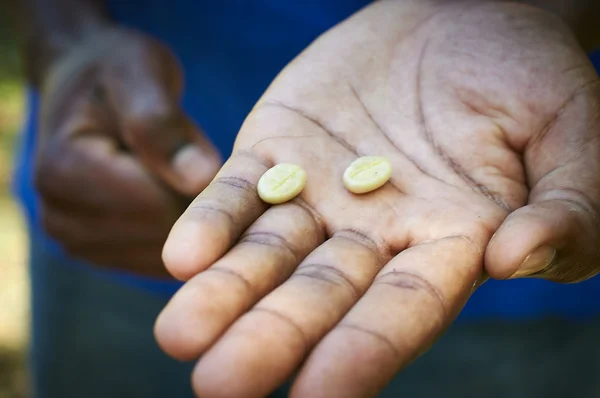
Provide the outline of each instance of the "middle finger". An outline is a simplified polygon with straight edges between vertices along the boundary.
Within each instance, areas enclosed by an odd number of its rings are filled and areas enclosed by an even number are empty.
[[[265,396],[288,378],[299,365],[308,352],[344,315],[364,293],[387,259],[384,249],[362,234],[346,230],[337,232],[334,236],[309,255],[286,282],[262,300],[232,326],[228,331],[201,359],[194,372],[193,381],[196,392],[201,396],[231,396],[260,397]]]

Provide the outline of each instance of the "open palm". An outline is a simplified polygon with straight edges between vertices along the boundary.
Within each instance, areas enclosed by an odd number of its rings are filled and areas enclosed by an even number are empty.
[[[597,75],[570,33],[558,20],[535,9],[512,4],[456,5],[435,6],[435,2],[387,2],[374,4],[325,34],[288,66],[273,83],[245,121],[230,159],[177,223],[165,247],[164,260],[173,275],[188,281],[157,320],[157,340],[168,353],[180,359],[199,359],[192,382],[199,396],[265,396],[299,369],[292,394],[296,396],[368,396],[376,394],[396,372],[427,349],[452,321],[485,274],[506,279],[518,271],[564,282],[580,281],[597,273],[600,156]],[[255,187],[259,178],[272,164],[295,163],[306,169],[308,183],[301,195],[289,203],[268,207],[259,200]],[[342,184],[343,171],[359,155],[383,155],[394,167],[391,181],[378,191],[363,195],[350,194]],[[525,270],[519,267],[529,255]]]

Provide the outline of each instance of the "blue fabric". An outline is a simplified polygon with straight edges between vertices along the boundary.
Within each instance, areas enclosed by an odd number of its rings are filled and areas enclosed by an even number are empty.
[[[63,398],[74,397],[97,398],[151,398],[168,397],[193,398],[189,380],[194,363],[175,361],[160,350],[153,336],[153,324],[158,314],[167,303],[168,297],[156,295],[149,291],[131,288],[115,281],[99,278],[84,267],[74,267],[48,245],[47,239],[35,231],[30,232],[30,269],[32,293],[32,320],[30,356],[31,383],[34,398]]]
[[[169,299],[138,289],[132,289],[115,281],[107,281],[90,274],[82,267],[74,268],[65,264],[64,259],[48,249],[47,240],[36,233],[31,233],[32,330],[30,352],[32,397],[39,398],[189,398],[193,397],[189,381],[194,362],[179,362],[167,357],[158,347],[152,332],[153,323]],[[547,319],[534,321],[514,322],[492,321],[454,324],[426,354],[396,376],[378,397],[429,397],[462,398],[477,396],[486,398],[577,397],[600,397],[600,379],[596,376],[600,365],[600,346],[596,343],[600,331],[600,317],[586,322],[570,322]],[[268,398],[289,398],[289,382]]]
[[[238,129],[253,105],[279,71],[318,35],[370,2],[362,0],[314,0],[292,1],[271,0],[253,1],[234,0],[214,1],[167,0],[109,0],[109,7],[114,18],[121,23],[139,29],[157,37],[167,43],[180,59],[186,75],[186,91],[182,105],[203,128],[225,157],[229,155]],[[561,285],[539,280],[522,280],[506,282],[491,281],[476,292],[459,318],[501,317],[526,318],[534,316],[557,315],[565,317],[585,317],[600,313],[600,277],[575,285]],[[37,197],[32,184],[32,162],[36,139],[36,118],[38,107],[38,96],[32,92],[29,97],[29,113],[16,172],[15,189],[24,206],[32,233],[42,234],[37,207]],[[59,246],[49,238],[45,237],[48,247],[73,267],[84,268],[102,278],[117,279],[125,284],[164,295],[171,295],[178,287],[179,283],[166,283],[113,271],[104,271],[66,257]],[[594,57],[600,66],[600,55]]]

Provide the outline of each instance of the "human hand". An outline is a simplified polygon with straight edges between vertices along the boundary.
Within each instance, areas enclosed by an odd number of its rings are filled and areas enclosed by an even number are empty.
[[[379,1],[324,35],[283,70],[250,114],[240,131],[233,154],[214,180],[175,224],[162,254],[167,267],[177,278],[188,280],[158,317],[155,330],[159,344],[169,355],[187,360],[200,358],[193,375],[194,390],[202,397],[263,397],[298,371],[291,395],[295,397],[373,397],[404,366],[424,352],[454,319],[486,273],[498,279],[525,272],[561,282],[579,281],[598,273],[598,215],[600,195],[599,80],[585,54],[560,20],[537,9],[511,3],[424,2],[416,1]],[[284,162],[299,164],[307,172],[307,186],[299,197],[286,204],[268,207],[259,200],[255,187],[259,178],[271,165]],[[395,167],[391,181],[376,192],[353,196],[341,184],[344,169],[359,155],[384,155]],[[537,262],[521,265],[530,254]],[[555,248],[558,256],[548,268]]]
[[[153,276],[168,276],[161,259],[161,250],[170,228],[189,203],[211,180],[221,165],[218,153],[179,106],[183,85],[181,72],[172,54],[158,42],[137,33],[125,30],[112,30],[96,34],[58,59],[48,72],[42,94],[41,134],[35,176],[36,185],[41,195],[41,209],[44,226],[72,255],[95,263]]]

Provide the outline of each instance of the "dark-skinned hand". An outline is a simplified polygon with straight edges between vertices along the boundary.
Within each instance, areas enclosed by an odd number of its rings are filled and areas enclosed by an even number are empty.
[[[200,397],[264,397],[295,373],[291,397],[374,397],[398,371],[428,349],[459,312],[485,274],[501,279],[533,275],[559,282],[577,282],[599,272],[600,148],[600,86],[594,68],[566,25],[554,15],[512,2],[378,1],[323,35],[281,72],[251,112],[238,135],[233,154],[216,178],[175,224],[164,249],[164,262],[173,275],[187,281],[157,319],[156,337],[165,351],[178,359],[199,359],[193,375],[193,386]],[[307,172],[307,186],[299,197],[285,204],[269,207],[260,201],[255,187],[259,178],[270,166],[284,162],[299,164]],[[392,179],[382,188],[369,194],[353,195],[343,187],[342,172],[359,155],[383,155],[393,163]]]
[[[207,186],[222,164],[216,151],[181,108],[179,102],[183,88],[182,73],[173,55],[161,44],[150,38],[129,30],[116,29],[98,32],[67,51],[52,64],[46,76],[42,92],[41,134],[35,176],[36,184],[41,196],[41,211],[45,228],[73,256],[97,264],[151,276],[168,276],[161,259],[161,250],[170,228],[194,196]]]

